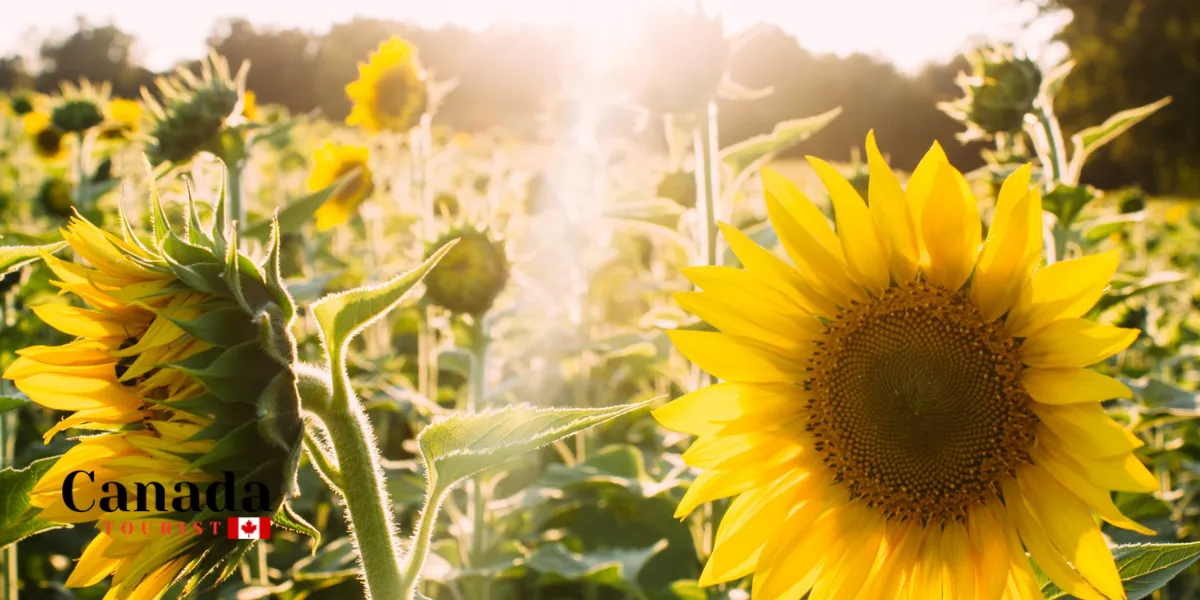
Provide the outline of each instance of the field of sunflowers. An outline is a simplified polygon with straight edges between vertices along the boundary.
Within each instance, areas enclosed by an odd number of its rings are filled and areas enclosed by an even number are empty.
[[[981,48],[962,77],[962,98],[941,108],[963,123],[963,138],[986,141],[986,167],[963,173],[935,143],[912,173],[892,169],[870,130],[854,165],[780,158],[839,117],[840,110],[779,123],[772,132],[741,141],[721,138],[714,98],[737,89],[718,74],[694,87],[659,89],[645,106],[668,151],[652,153],[631,140],[594,141],[585,113],[561,113],[554,135],[532,143],[500,132],[467,135],[439,126],[437,107],[455,88],[423,70],[415,46],[395,37],[361,60],[345,123],[257,103],[240,67],[213,53],[198,71],[179,70],[136,99],[113,98],[105,82],[78,81],[52,96],[13,93],[0,112],[0,599],[316,599],[557,600],[1181,599],[1200,597],[1198,518],[1200,325],[1196,204],[1083,186],[1079,174],[1091,154],[1171,101],[1130,108],[1089,129],[1063,132],[1053,110],[1053,96],[1070,81],[1070,62],[1047,71],[1008,48]]]

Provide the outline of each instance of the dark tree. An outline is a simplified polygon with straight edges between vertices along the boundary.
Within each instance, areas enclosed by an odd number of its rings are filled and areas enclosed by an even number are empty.
[[[135,98],[141,86],[151,81],[153,75],[135,63],[133,54],[134,38],[113,25],[93,26],[81,17],[77,19],[77,30],[63,40],[49,40],[43,43],[39,53],[44,66],[42,72],[36,77],[36,87],[39,91],[47,93],[57,92],[61,82],[68,81],[74,82],[86,78],[98,83],[106,81],[111,83],[114,95]]]
[[[236,19],[218,24],[207,43],[228,60],[232,69],[236,69],[245,59],[251,63],[246,88],[254,92],[259,103],[287,105],[291,110],[307,112],[317,107],[318,101],[314,71],[316,66],[317,42],[310,33],[299,30],[276,30],[257,28],[245,19]]]

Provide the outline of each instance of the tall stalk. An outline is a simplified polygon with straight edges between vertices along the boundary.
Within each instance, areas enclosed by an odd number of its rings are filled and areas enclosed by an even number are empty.
[[[243,177],[245,166],[245,161],[242,157],[225,161],[226,175],[227,210],[225,214],[226,219],[225,226],[229,227],[235,220],[242,229],[247,226],[246,219],[246,209],[243,199]]]
[[[411,187],[412,197],[417,200],[421,211],[420,235],[417,244],[418,256],[423,256],[427,246],[436,239],[436,220],[433,189],[431,185],[432,125],[432,115],[427,113],[422,116],[417,127],[410,131],[409,143],[412,156],[412,170]],[[424,317],[418,325],[418,393],[436,401],[438,385],[437,379],[436,332],[431,324],[436,317],[436,308],[427,305]]]
[[[471,414],[487,408],[486,392],[487,386],[487,358],[490,341],[489,334],[484,322],[484,316],[480,315],[472,324],[471,356],[469,380],[469,390],[466,411]],[[484,481],[485,473],[481,473],[470,480],[467,490],[472,521],[470,550],[468,554],[471,566],[476,567],[481,563],[482,556],[487,548],[487,497]],[[480,600],[490,600],[490,581],[485,577],[479,577]]]
[[[90,216],[91,209],[90,184],[87,162],[87,155],[90,150],[86,133],[81,131],[76,134],[77,146],[75,154],[75,172],[76,178],[73,202],[75,207],[82,213]]]
[[[0,563],[4,567],[0,572],[0,597],[4,600],[18,600],[17,543],[12,543],[0,553]],[[13,466],[17,420],[17,411],[0,412],[0,470]],[[11,299],[13,294],[0,294],[0,355],[5,349],[5,330],[15,325],[15,311]],[[6,380],[0,379],[0,395],[8,393],[11,384]]]

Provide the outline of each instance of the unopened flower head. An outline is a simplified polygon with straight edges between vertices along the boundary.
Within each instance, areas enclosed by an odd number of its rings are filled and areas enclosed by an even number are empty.
[[[235,76],[231,76],[227,61],[214,53],[202,65],[200,77],[183,67],[177,69],[174,76],[160,77],[157,81],[157,91],[161,98],[157,99],[143,88],[143,99],[153,121],[150,131],[151,141],[147,148],[151,161],[156,164],[166,161],[177,163],[186,162],[202,150],[217,151],[221,135],[231,118],[237,116],[237,108],[241,101],[248,64],[246,62]]]
[[[502,243],[492,240],[486,232],[470,228],[461,228],[447,233],[430,246],[429,256],[448,242],[457,239],[458,243],[440,260],[438,267],[425,276],[426,298],[432,303],[457,313],[481,316],[489,310],[508,282],[510,267]]]
[[[68,133],[82,133],[104,122],[104,116],[100,107],[107,103],[110,92],[109,83],[97,86],[84,79],[77,85],[63,83],[61,100],[51,113],[51,121],[56,128]]]
[[[1017,55],[1011,47],[1005,46],[985,47],[969,55],[972,73],[960,75],[959,84],[965,92],[964,97],[953,102],[940,105],[945,112],[977,129],[977,135],[990,135],[1015,132],[1022,128],[1025,116],[1034,110],[1034,105],[1039,93],[1043,75],[1037,64],[1029,58]]]
[[[296,382],[294,344],[288,326],[295,312],[290,298],[280,282],[277,243],[262,262],[236,252],[236,237],[204,224],[189,199],[185,227],[170,224],[154,194],[154,235],[144,240],[122,216],[122,231],[115,235],[77,216],[61,232],[78,259],[71,262],[43,252],[54,285],[87,307],[59,301],[32,307],[37,317],[74,339],[64,345],[24,347],[3,375],[35,403],[71,414],[47,431],[46,441],[68,430],[89,431],[41,477],[31,493],[41,519],[61,523],[95,523],[100,532],[86,548],[66,583],[70,587],[87,587],[112,576],[108,598],[159,598],[174,582],[185,581],[187,591],[229,576],[250,542],[208,536],[118,535],[109,524],[135,518],[150,522],[152,529],[179,528],[231,516],[273,516],[293,488],[302,433]],[[257,490],[257,503],[244,501],[231,508],[222,491],[215,507],[190,490],[214,485],[225,478]],[[149,490],[137,499],[137,513],[120,512],[134,500],[113,496],[112,484],[131,488],[136,482]],[[218,203],[216,223],[225,207]]]

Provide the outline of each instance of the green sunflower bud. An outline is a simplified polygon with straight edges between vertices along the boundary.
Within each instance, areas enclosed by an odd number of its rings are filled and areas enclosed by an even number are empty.
[[[1033,111],[1044,74],[1035,62],[1026,57],[1016,55],[1010,46],[983,47],[969,57],[972,70],[970,75],[960,73],[959,84],[965,92],[964,97],[954,102],[941,105],[942,109],[953,117],[966,123],[986,135],[1015,132],[1021,130],[1025,115]]]
[[[668,173],[664,175],[657,185],[656,192],[658,197],[671,199],[683,207],[690,208],[695,207],[697,189],[694,174],[682,170]]]
[[[100,124],[104,119],[103,113],[95,103],[87,99],[73,99],[63,103],[53,110],[51,119],[54,126],[66,132],[75,133],[82,133]]]
[[[180,163],[188,161],[200,151],[208,150],[220,154],[221,136],[231,118],[238,116],[237,110],[241,103],[246,72],[246,63],[234,78],[230,76],[228,65],[224,58],[214,54],[203,64],[200,78],[181,66],[175,76],[159,78],[156,84],[164,102],[159,102],[143,89],[145,103],[154,120],[150,132],[152,140],[147,149],[151,160],[155,165],[165,161]]]
[[[18,116],[22,116],[33,111],[34,107],[31,99],[27,96],[22,95],[20,96],[15,96],[11,99],[10,104],[13,113]]]
[[[268,255],[260,262],[238,252],[236,236],[224,234],[220,225],[207,226],[190,200],[183,228],[169,223],[155,192],[152,196],[154,234],[145,240],[122,214],[122,237],[105,231],[83,218],[74,218],[62,232],[65,240],[88,267],[42,255],[62,290],[76,295],[96,310],[53,304],[33,308],[45,322],[77,339],[61,347],[40,346],[23,353],[3,374],[35,402],[75,412],[49,430],[47,440],[66,429],[100,429],[107,432],[82,439],[61,460],[95,479],[86,486],[67,476],[66,470],[51,470],[38,482],[31,500],[45,521],[72,523],[100,522],[100,531],[66,583],[69,588],[89,586],[112,574],[112,597],[157,597],[177,582],[184,596],[228,577],[254,541],[203,534],[182,537],[183,533],[226,527],[229,517],[271,517],[282,527],[295,527],[298,519],[285,505],[295,485],[304,431],[300,408],[301,369],[290,327],[296,312],[279,272],[279,237],[276,223]],[[148,537],[140,546],[127,535],[104,530],[104,521],[132,517],[65,510],[65,489],[82,498],[103,482],[142,482],[148,473],[203,490],[199,496],[178,485],[150,497],[152,515],[137,514],[178,535]],[[67,392],[43,383],[48,376],[73,383],[74,406],[56,401]],[[130,549],[116,558],[101,554],[116,534]],[[224,204],[216,204],[214,223],[223,224]],[[128,462],[110,461],[114,453],[127,457]],[[98,390],[92,398],[83,390]]]
[[[487,312],[508,283],[509,265],[502,246],[490,239],[486,233],[470,229],[461,229],[447,233],[429,247],[427,258],[451,240],[458,239],[458,243],[441,259],[438,267],[425,276],[426,296],[433,304],[444,307],[452,312],[480,316]]]
[[[72,217],[74,206],[72,188],[71,184],[59,177],[51,177],[43,181],[37,196],[37,203],[49,214],[61,217]]]

